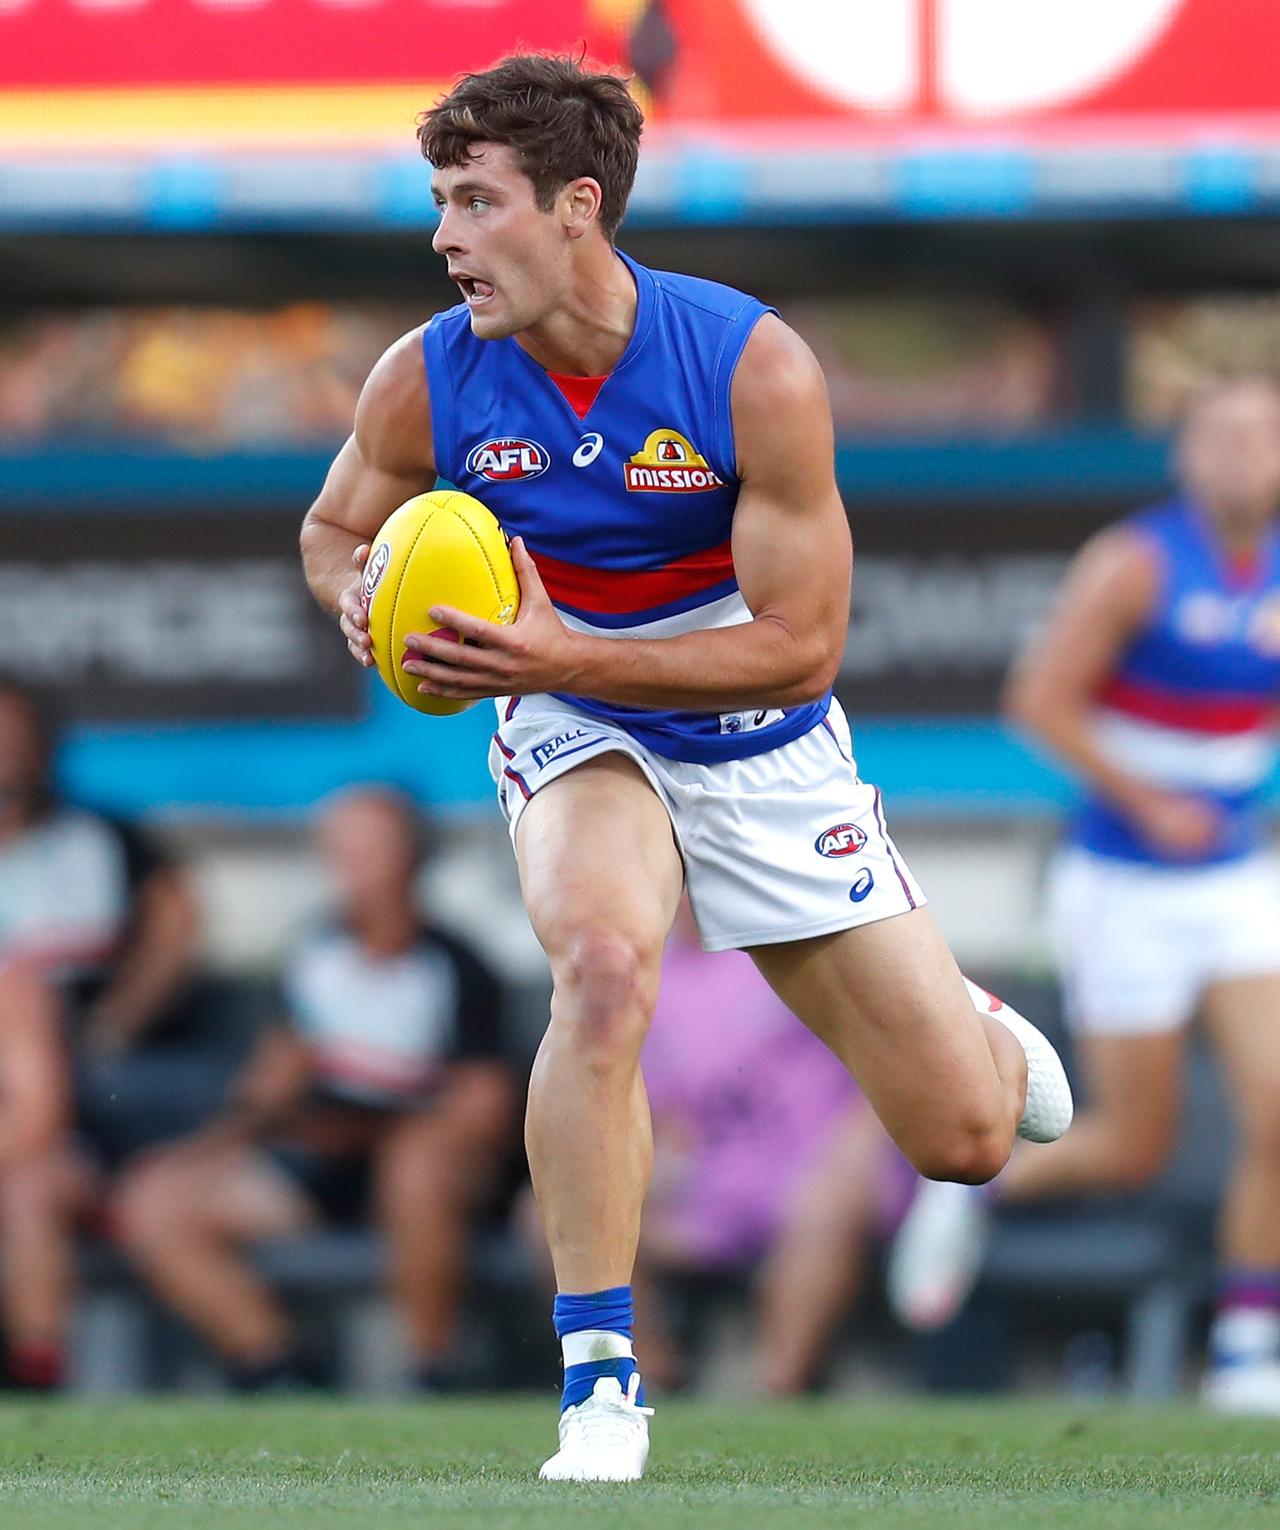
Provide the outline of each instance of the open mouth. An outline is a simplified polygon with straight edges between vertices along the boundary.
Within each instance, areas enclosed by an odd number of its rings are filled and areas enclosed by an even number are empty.
[[[495,290],[494,286],[480,278],[459,274],[454,278],[468,304],[473,307],[483,303],[493,297]]]

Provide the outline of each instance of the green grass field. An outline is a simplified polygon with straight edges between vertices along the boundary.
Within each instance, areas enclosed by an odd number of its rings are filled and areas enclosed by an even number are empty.
[[[1025,1401],[726,1407],[666,1402],[655,1420],[651,1473],[642,1484],[617,1487],[538,1484],[533,1473],[551,1443],[553,1416],[546,1401],[502,1399],[383,1407],[317,1403],[4,1404],[0,1409],[0,1525],[43,1530],[131,1530],[295,1526],[313,1530],[364,1530],[427,1525],[538,1530],[784,1527],[1124,1527],[1280,1525],[1280,1423],[1213,1419],[1189,1410],[1137,1413]]]

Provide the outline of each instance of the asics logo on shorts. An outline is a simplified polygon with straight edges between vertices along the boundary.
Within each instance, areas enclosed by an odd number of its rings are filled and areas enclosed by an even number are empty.
[[[874,885],[874,876],[870,868],[864,868],[858,875],[850,888],[849,897],[851,902],[860,903],[872,892]]]

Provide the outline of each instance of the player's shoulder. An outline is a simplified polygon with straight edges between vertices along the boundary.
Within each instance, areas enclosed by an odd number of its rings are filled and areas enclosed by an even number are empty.
[[[1165,562],[1164,545],[1146,511],[1138,511],[1107,525],[1087,539],[1075,557],[1072,570],[1072,583],[1079,603],[1098,610],[1111,609],[1128,613],[1136,618],[1149,610],[1161,583]],[[1155,514],[1163,507],[1153,507],[1151,514]]]
[[[384,351],[372,369],[364,385],[356,408],[355,433],[365,460],[392,470],[418,467],[417,458],[432,440],[429,392],[421,348],[425,323],[400,336]]]
[[[681,307],[709,318],[731,323],[752,310],[763,312],[768,308],[760,300],[734,287],[709,279],[672,271],[649,269],[648,274],[661,301],[676,307]]]
[[[796,413],[826,412],[826,383],[820,364],[808,344],[776,314],[767,311],[750,332],[734,375],[732,397],[736,419],[748,414],[769,418],[784,417]]]

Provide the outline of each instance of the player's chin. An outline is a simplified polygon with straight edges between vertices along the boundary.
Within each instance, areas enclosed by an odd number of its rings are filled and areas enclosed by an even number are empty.
[[[516,333],[521,326],[504,306],[498,306],[496,297],[481,307],[469,307],[469,318],[473,335],[480,340],[494,340],[506,338]]]

